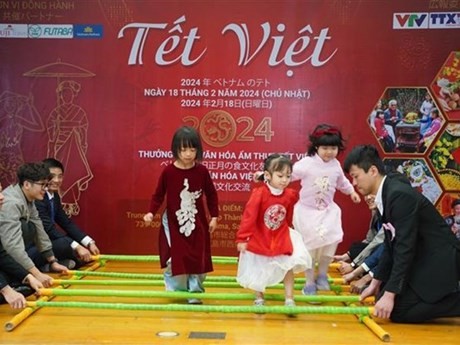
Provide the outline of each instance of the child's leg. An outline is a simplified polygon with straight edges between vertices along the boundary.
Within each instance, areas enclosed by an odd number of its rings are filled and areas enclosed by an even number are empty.
[[[295,303],[293,298],[294,292],[294,275],[293,270],[289,270],[286,274],[284,278],[285,299],[285,305],[288,306],[295,306]]]
[[[188,275],[188,291],[190,292],[194,292],[201,293],[205,291],[204,287],[204,283],[206,276],[206,274],[190,274],[192,275]]]
[[[196,293],[200,293],[204,292],[204,286],[203,284],[206,277],[206,274],[189,274],[191,275],[186,275],[187,277],[187,290],[190,292]],[[189,304],[202,304],[201,300],[197,298],[189,298],[188,301]]]
[[[313,267],[309,269],[308,269],[304,272],[306,281],[305,285],[309,285],[314,284],[315,280],[315,271]],[[313,262],[313,266],[315,265]]]
[[[165,285],[167,291],[187,291],[187,275],[177,275],[173,276],[171,268],[171,263],[170,259],[167,263],[167,266],[163,272]]]
[[[292,300],[293,299],[294,291],[294,274],[292,270],[289,270],[286,274],[284,278],[285,300],[291,299]]]
[[[263,292],[257,291],[255,291],[255,298],[254,305],[259,306],[263,306],[264,304],[264,296]]]
[[[163,272],[165,285],[167,291],[187,291],[187,275],[177,275],[173,276],[172,272],[171,263],[171,257],[167,262],[167,266]],[[163,229],[165,233],[169,246],[171,246],[170,241],[170,233],[168,221],[166,211],[162,215],[162,221]]]
[[[312,268],[306,270],[305,273],[306,282],[304,288],[303,286],[302,293],[305,295],[314,295],[316,294],[315,273],[315,267],[317,260],[317,251],[316,249],[314,250],[308,250],[309,253],[312,259]]]
[[[338,245],[338,243],[334,243],[321,248],[320,247],[320,251],[318,267],[318,274],[316,284],[318,290],[330,290],[328,279],[328,271],[329,265],[332,261]]]

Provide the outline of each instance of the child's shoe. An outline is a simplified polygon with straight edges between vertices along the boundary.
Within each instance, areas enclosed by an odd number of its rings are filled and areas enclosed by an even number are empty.
[[[254,306],[259,307],[263,307],[265,303],[265,300],[262,298],[256,298],[254,301]],[[257,311],[254,313],[259,314],[263,314],[265,313],[261,311]]]
[[[321,274],[317,276],[316,283],[316,288],[319,290],[326,290],[326,291],[330,290],[330,287],[327,275]]]
[[[199,305],[203,303],[200,299],[194,298],[189,299],[187,300],[188,304],[195,305]]]
[[[296,305],[294,300],[290,298],[287,298],[285,301],[285,307],[287,307],[294,308]],[[291,318],[296,316],[296,314],[292,313],[287,313],[286,315]]]
[[[254,301],[254,305],[257,306],[264,306],[265,300],[262,298],[256,298]]]
[[[285,300],[285,306],[288,307],[295,307],[296,305],[294,300],[290,298],[289,298]]]
[[[308,296],[316,296],[317,294],[317,288],[316,284],[307,284],[303,287],[302,292],[302,294]],[[312,301],[308,301],[309,304],[321,304],[321,302]]]
[[[302,292],[302,294],[307,296],[310,295],[316,295],[317,289],[316,284],[307,284],[303,287]]]

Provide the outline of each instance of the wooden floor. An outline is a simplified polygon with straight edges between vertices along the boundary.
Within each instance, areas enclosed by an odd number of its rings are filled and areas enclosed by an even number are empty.
[[[249,313],[233,314],[224,313],[143,311],[41,307],[15,327],[12,331],[0,330],[0,344],[194,344],[225,345],[248,344],[384,344],[381,340],[353,315],[341,315],[325,314],[321,315],[303,314],[293,318],[280,314],[266,314],[262,315]],[[460,337],[460,318],[438,320],[429,324],[413,325],[402,325],[377,320],[379,325],[390,335],[392,344],[458,344]],[[58,296],[51,301],[83,301],[119,303],[175,303],[179,302],[164,299],[142,298],[90,297]],[[117,272],[160,273],[157,263],[108,262],[97,271]],[[8,324],[18,312],[11,309],[6,305],[0,305],[0,319],[4,325]],[[163,287],[108,287],[98,286],[84,287],[77,288],[133,290],[138,289],[148,289],[162,291]],[[253,301],[229,301],[205,300],[206,305],[250,305]],[[235,275],[234,267],[226,265],[218,265],[213,275]],[[206,292],[249,292],[238,288],[208,288]],[[269,301],[269,305],[282,305],[282,302]],[[177,335],[163,338],[162,334]],[[296,305],[307,305],[305,302]],[[36,299],[28,297],[32,302]]]

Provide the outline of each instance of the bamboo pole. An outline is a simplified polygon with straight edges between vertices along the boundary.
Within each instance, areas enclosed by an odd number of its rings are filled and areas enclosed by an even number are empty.
[[[359,321],[363,323],[381,340],[385,342],[390,342],[391,338],[390,334],[387,332],[372,319],[370,315],[355,315],[358,319]],[[356,305],[352,303],[350,305],[351,307],[355,307]]]
[[[80,277],[91,276],[107,277],[116,278],[126,278],[159,280],[165,279],[163,274],[137,273],[115,272],[83,271],[74,270],[72,271],[68,271],[70,275],[75,275]],[[221,282],[236,282],[237,280],[235,276],[219,276],[207,275],[206,281]],[[329,278],[328,281],[333,284],[344,285],[345,283],[344,278]],[[306,279],[303,277],[298,277],[293,280],[297,283],[305,283]]]
[[[31,315],[37,310],[39,309],[39,307],[33,306],[29,306],[25,308],[22,311],[17,314],[9,321],[4,325],[4,329],[7,331],[11,331],[14,329]],[[91,266],[86,269],[88,270],[94,270],[100,267],[101,263],[97,261],[96,262],[91,265]],[[46,302],[50,299],[54,298],[54,296],[45,296],[40,298]],[[71,282],[72,277],[66,281]],[[76,277],[73,279],[81,279],[77,277]]]
[[[196,293],[177,291],[144,291],[134,290],[105,290],[83,289],[40,289],[39,293],[43,296],[87,296],[110,297],[132,297],[161,298],[188,299],[192,298],[226,300],[254,300],[254,293]],[[342,295],[320,295],[302,296],[294,296],[295,301],[302,302],[341,302],[348,303],[359,302],[359,296],[353,295],[344,296]],[[283,301],[286,297],[282,294],[265,294],[264,297],[267,300]],[[373,302],[374,298],[369,298],[366,302]]]
[[[101,260],[105,261],[109,260],[114,261],[126,261],[149,262],[159,262],[160,260],[159,255],[119,255],[105,254],[101,254],[96,256],[92,256],[93,260]],[[220,256],[212,256],[212,262],[215,264],[238,264],[238,257]],[[338,263],[332,263],[328,266],[331,268],[337,268],[341,265]]]
[[[124,286],[164,286],[164,281],[160,280],[85,280],[79,280],[59,279],[52,281],[56,284],[67,285],[101,285]],[[209,288],[244,288],[236,282],[204,281],[204,287]],[[343,285],[330,285],[331,291],[338,293],[349,292],[351,287]],[[284,289],[284,284],[277,284],[267,288],[271,289]],[[301,290],[304,286],[304,284],[294,284],[294,290]]]
[[[252,306],[210,305],[192,305],[170,304],[138,304],[116,303],[102,303],[80,302],[65,302],[43,301],[39,300],[35,302],[27,302],[27,305],[34,308],[39,307],[78,308],[99,309],[133,310],[154,311],[166,311],[207,312],[230,313],[276,313],[292,315],[301,314],[369,314],[373,311],[372,307],[319,306],[297,306],[293,307],[279,306]]]

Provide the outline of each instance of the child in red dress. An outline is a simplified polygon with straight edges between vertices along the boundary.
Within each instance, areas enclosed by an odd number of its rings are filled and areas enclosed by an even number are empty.
[[[311,267],[311,259],[304,245],[300,234],[291,228],[293,208],[298,199],[298,192],[287,187],[290,181],[292,169],[292,162],[285,156],[278,154],[272,154],[264,161],[264,173],[261,177],[267,183],[254,188],[244,210],[241,223],[236,236],[237,248],[240,253],[238,266],[237,281],[244,287],[255,291],[255,305],[264,305],[264,288],[284,281],[285,289],[285,306],[294,306],[293,293],[294,273],[302,272]]]
[[[205,166],[199,163],[202,158],[203,152],[201,140],[196,130],[191,127],[185,126],[178,129],[174,135],[171,148],[175,161],[171,164],[165,167],[159,178],[157,186],[150,203],[149,212],[143,217],[147,225],[153,221],[154,214],[159,210],[166,196],[166,208],[162,216],[162,227],[159,235],[160,257],[161,268],[165,268],[164,274],[166,290],[173,291],[204,292],[203,283],[207,273],[213,271],[210,241],[210,234],[217,228],[218,206],[218,196],[208,170]],[[199,299],[194,298],[187,301],[191,304],[202,304]],[[204,205],[204,198],[211,218],[207,217]]]

